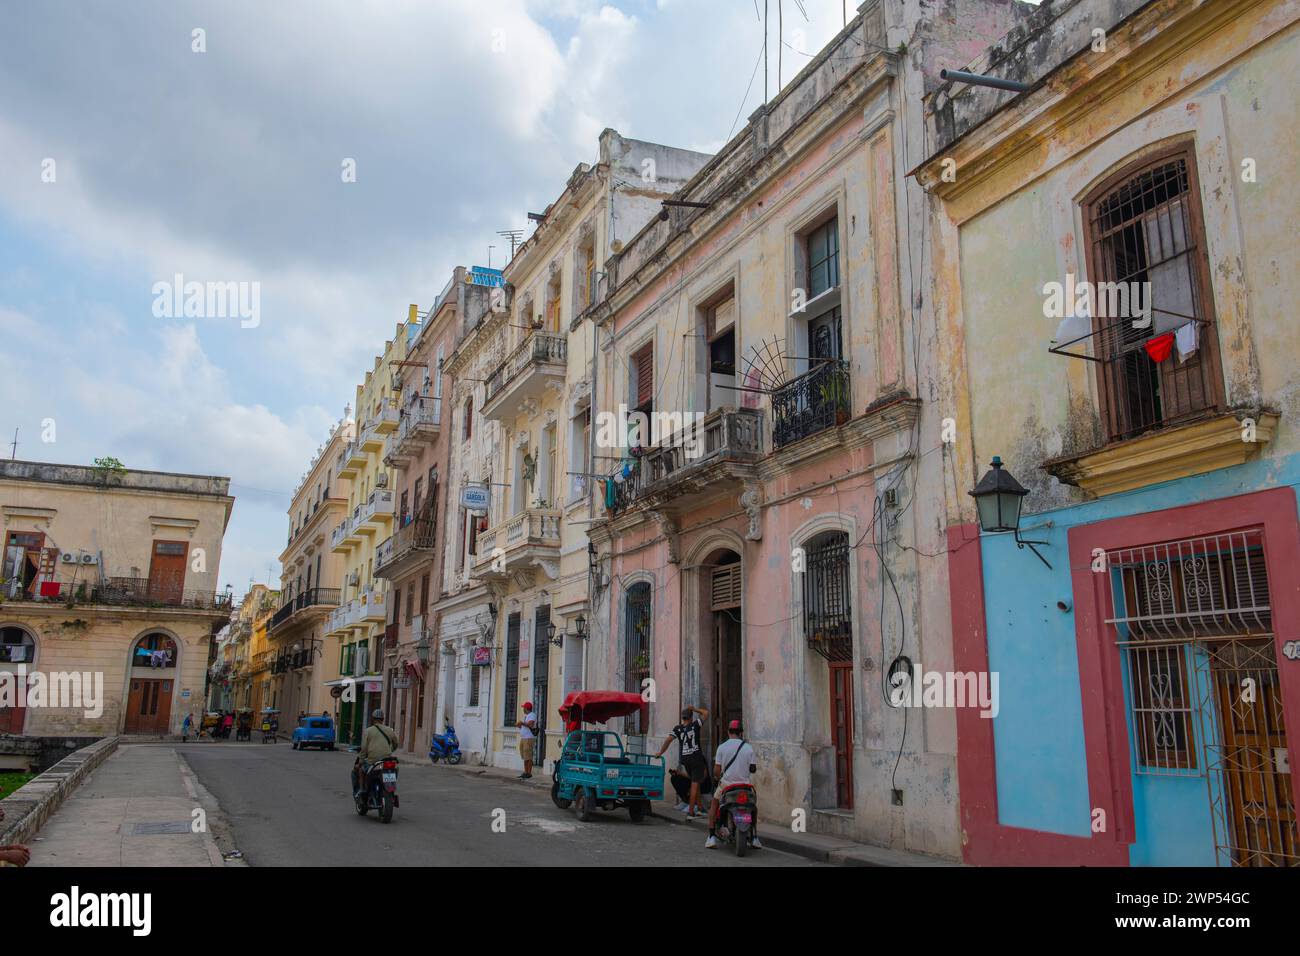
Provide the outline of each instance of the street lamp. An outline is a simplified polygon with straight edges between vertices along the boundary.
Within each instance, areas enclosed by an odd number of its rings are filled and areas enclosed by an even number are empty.
[[[562,646],[564,637],[573,637],[583,640],[587,639],[585,616],[579,615],[575,620],[576,631],[574,633],[564,632],[557,636],[557,630],[554,622],[548,622],[546,629],[547,639],[550,644],[558,647]]]
[[[999,456],[994,456],[991,461],[991,468],[968,494],[975,499],[980,527],[984,533],[991,534],[1012,532],[1019,550],[1027,547],[1051,570],[1050,565],[1034,546],[1039,545],[1047,546],[1048,542],[1022,540],[1019,536],[1019,529],[1023,499],[1029,492],[1007,471],[1003,470],[1003,464]]]

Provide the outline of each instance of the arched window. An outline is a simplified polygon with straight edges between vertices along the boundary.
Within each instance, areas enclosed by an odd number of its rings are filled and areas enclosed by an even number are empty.
[[[1094,291],[1093,318],[1101,411],[1108,441],[1121,440],[1192,417],[1220,404],[1222,385],[1195,158],[1189,144],[1132,165],[1105,180],[1083,202],[1089,258],[1088,269]]]
[[[167,634],[160,632],[153,632],[143,636],[136,642],[132,657],[132,666],[139,667],[162,668],[176,666],[177,652],[175,641]]]
[[[625,623],[625,691],[632,693],[642,693],[644,681],[651,676],[652,644],[652,585],[648,582],[639,582],[629,587],[626,592]],[[642,727],[639,713],[628,718],[626,734],[645,734],[649,727]]]
[[[10,626],[0,629],[0,663],[33,663],[35,658],[35,641],[24,629]]]

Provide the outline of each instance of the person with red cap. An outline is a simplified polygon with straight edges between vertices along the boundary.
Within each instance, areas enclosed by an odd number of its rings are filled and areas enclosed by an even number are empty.
[[[523,761],[524,772],[519,775],[519,779],[530,779],[532,775],[532,767],[537,725],[536,718],[533,712],[533,705],[531,701],[527,701],[522,705],[524,713],[523,719],[516,723],[520,733],[518,745],[520,755]]]
[[[740,720],[731,720],[728,729],[729,739],[717,747],[713,770],[714,778],[717,782],[712,798],[709,811],[709,833],[705,848],[716,848],[719,844],[716,835],[716,825],[720,804],[720,796],[727,787],[736,784],[751,784],[751,774],[756,772],[756,757],[753,747],[743,738],[743,728]],[[757,815],[753,821],[751,846],[756,849],[762,848],[757,831]]]

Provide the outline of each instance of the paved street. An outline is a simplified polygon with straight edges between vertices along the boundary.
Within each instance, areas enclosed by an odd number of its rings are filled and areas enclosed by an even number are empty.
[[[402,803],[390,825],[381,824],[373,813],[361,818],[351,803],[347,777],[353,756],[344,752],[295,752],[285,745],[224,743],[174,746],[221,811],[209,818],[220,851],[239,849],[248,865],[598,865],[813,866],[800,857],[765,848],[740,861],[726,850],[705,851],[703,826],[687,826],[653,818],[633,825],[625,811],[604,813],[584,825],[572,812],[556,809],[545,789],[527,787],[479,774],[413,762],[403,763],[399,787]],[[122,748],[96,775],[121,774],[127,762],[165,763],[172,747],[132,746]],[[59,817],[78,813],[78,796],[56,815],[48,830],[58,833]],[[493,810],[505,810],[505,833],[492,832]],[[38,862],[54,864],[47,843],[37,845]],[[189,840],[182,835],[153,839]]]

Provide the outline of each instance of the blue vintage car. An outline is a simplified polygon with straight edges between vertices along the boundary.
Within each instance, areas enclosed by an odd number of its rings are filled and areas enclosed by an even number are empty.
[[[302,719],[292,733],[292,748],[302,750],[313,747],[331,750],[335,750],[335,730],[332,718],[325,716],[310,716]]]

